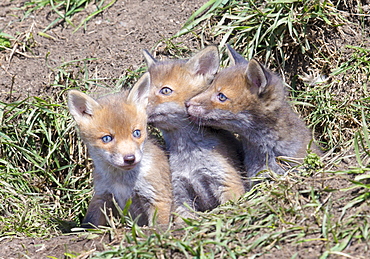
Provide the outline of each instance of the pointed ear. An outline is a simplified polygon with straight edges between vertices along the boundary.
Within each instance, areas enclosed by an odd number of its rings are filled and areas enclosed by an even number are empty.
[[[194,74],[207,75],[213,76],[217,73],[219,66],[219,54],[218,50],[216,46],[209,46],[204,49],[191,58],[187,61],[186,65]]]
[[[154,65],[157,61],[147,50],[143,49],[143,51],[142,52],[147,64],[148,68],[149,68]]]
[[[237,52],[228,44],[226,44],[228,52],[228,55],[230,59],[230,65],[233,66],[237,64],[245,64],[249,62],[242,56]]]
[[[255,90],[258,95],[262,93],[265,89],[268,83],[268,73],[259,62],[254,59],[253,59],[249,61],[249,62],[246,69],[246,75],[252,86]]]
[[[146,72],[136,83],[132,88],[129,93],[127,99],[129,101],[144,108],[146,108],[148,104],[148,101],[150,89],[150,76],[149,72]]]
[[[75,90],[70,90],[68,93],[68,104],[69,110],[71,114],[78,123],[83,119],[88,118],[94,115],[94,111],[96,111],[96,109],[100,108],[100,104],[94,100],[94,99],[83,93],[79,91]]]

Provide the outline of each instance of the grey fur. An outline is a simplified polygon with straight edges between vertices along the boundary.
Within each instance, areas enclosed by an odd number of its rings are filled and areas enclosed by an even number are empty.
[[[200,52],[188,61],[184,60],[156,61],[147,52],[144,56],[147,60],[152,83],[148,109],[148,121],[161,130],[166,143],[172,175],[172,180],[175,208],[180,217],[195,217],[186,205],[197,211],[205,211],[210,210],[227,201],[235,194],[235,200],[245,192],[243,183],[238,171],[241,159],[237,150],[241,151],[240,144],[230,132],[222,130],[215,130],[208,127],[199,126],[188,119],[188,115],[185,105],[186,101],[207,86],[209,81],[213,78],[217,70],[219,62],[217,48],[211,47]],[[160,85],[166,85],[165,80],[184,70],[191,75],[186,82],[178,81],[176,86],[172,85],[177,90],[176,94],[183,95],[182,103],[172,101],[157,103],[153,100],[158,92],[155,83],[160,81]],[[179,89],[180,84],[184,84],[184,88]],[[212,69],[204,69],[211,65]],[[237,188],[230,188],[230,186],[237,186]],[[193,87],[196,91],[189,89]]]
[[[199,128],[185,120],[183,125],[177,129],[169,130],[162,130],[166,142],[167,150],[170,156],[169,159],[172,176],[173,191],[176,210],[182,217],[191,217],[188,210],[183,204],[186,204],[196,211],[205,211],[210,210],[227,201],[223,196],[224,188],[228,183],[225,177],[228,169],[233,163],[230,158],[227,158],[215,153],[215,147],[225,142],[229,141],[230,148],[237,143],[233,143],[233,136],[221,131],[214,130],[205,127]],[[160,127],[159,123],[154,125]]]
[[[203,125],[215,127],[237,133],[241,138],[245,155],[244,162],[246,171],[250,177],[256,176],[261,171],[268,169],[280,174],[284,173],[283,169],[277,162],[276,158],[280,156],[295,157],[304,157],[306,153],[306,149],[312,139],[311,133],[306,127],[304,123],[292,109],[289,104],[286,98],[285,88],[281,79],[254,60],[249,62],[241,60],[241,56],[229,46],[229,54],[234,60],[235,65],[223,70],[217,75],[209,89],[188,101],[188,110],[189,114],[195,117]],[[217,86],[218,81],[222,78],[223,82],[232,82],[236,77],[245,79],[245,85],[250,96],[254,95],[254,102],[245,105],[245,109],[235,113],[227,109],[219,109],[209,108],[213,105],[207,106],[211,99],[215,99],[221,86]],[[311,146],[314,152],[321,154],[320,150],[314,145]],[[248,102],[245,98],[239,102]],[[245,91],[239,88],[235,88],[241,91]]]

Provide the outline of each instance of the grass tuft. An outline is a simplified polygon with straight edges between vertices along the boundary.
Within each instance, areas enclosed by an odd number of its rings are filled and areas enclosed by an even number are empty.
[[[43,232],[51,222],[50,220],[44,221],[48,216],[57,219],[62,218],[70,220],[77,220],[86,209],[86,195],[92,190],[83,182],[90,182],[89,171],[91,164],[86,157],[86,148],[77,140],[74,125],[68,114],[64,105],[57,104],[49,100],[34,97],[21,101],[7,104],[0,103],[2,114],[1,120],[0,153],[2,158],[0,162],[1,171],[0,175],[1,195],[5,201],[1,214],[19,215],[25,215],[17,222],[21,222],[19,231],[27,234]],[[22,225],[29,224],[36,227],[32,221],[43,221],[44,227],[37,226],[39,230],[30,231]],[[12,219],[8,217],[1,217],[6,222]],[[2,228],[2,233],[6,232],[7,228]],[[40,213],[40,209],[46,213]]]
[[[191,32],[198,34],[200,38],[215,39],[220,42],[221,47],[228,43],[234,45],[238,51],[248,59],[257,56],[267,64],[276,64],[284,68],[286,65],[286,60],[299,53],[309,55],[316,47],[320,45],[316,38],[311,36],[317,28],[329,28],[333,30],[345,22],[345,20],[329,1],[312,0],[256,1],[247,0],[242,2],[234,0],[222,1],[211,0],[190,17],[181,30],[176,36]],[[200,14],[202,15],[196,18]]]
[[[88,22],[92,18],[102,12],[106,9],[112,6],[117,0],[112,0],[106,4],[107,1],[103,0],[67,0],[29,0],[23,4],[26,11],[26,16],[36,11],[44,8],[48,6],[57,17],[42,31],[42,35],[46,35],[45,32],[57,25],[64,22],[75,28],[74,33],[78,30]],[[76,26],[73,22],[72,19],[73,16],[78,13],[86,10],[91,5],[94,7],[95,11],[93,11]]]
[[[6,48],[11,48],[11,43],[10,39],[14,38],[10,35],[0,31],[0,51],[2,51]]]

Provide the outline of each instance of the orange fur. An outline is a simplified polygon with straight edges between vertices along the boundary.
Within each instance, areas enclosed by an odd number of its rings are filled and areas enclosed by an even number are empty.
[[[171,178],[168,161],[164,152],[147,138],[147,121],[146,108],[148,101],[148,92],[146,88],[149,78],[146,73],[133,88],[130,92],[126,92],[108,95],[96,100],[78,91],[70,90],[68,104],[70,111],[77,123],[82,138],[87,146],[94,163],[94,186],[95,194],[91,201],[83,223],[87,227],[91,224],[95,226],[106,224],[106,217],[101,210],[105,208],[113,209],[113,215],[118,215],[113,204],[113,197],[121,209],[125,207],[128,200],[133,199],[129,211],[134,218],[139,217],[138,224],[147,225],[153,223],[154,215],[158,215],[158,223],[169,223],[172,204]]]

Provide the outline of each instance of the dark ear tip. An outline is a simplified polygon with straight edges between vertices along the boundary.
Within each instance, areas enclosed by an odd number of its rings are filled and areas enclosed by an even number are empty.
[[[229,45],[231,44],[226,44],[229,58],[230,58],[231,65],[241,64],[245,64],[249,62],[240,54],[234,49]]]
[[[230,54],[235,55],[241,55],[237,52],[236,51],[229,43],[228,44],[227,42],[226,47],[227,49]]]
[[[146,62],[148,66],[149,67],[150,67],[158,61],[150,54],[148,50],[144,49],[142,49],[142,53]]]

